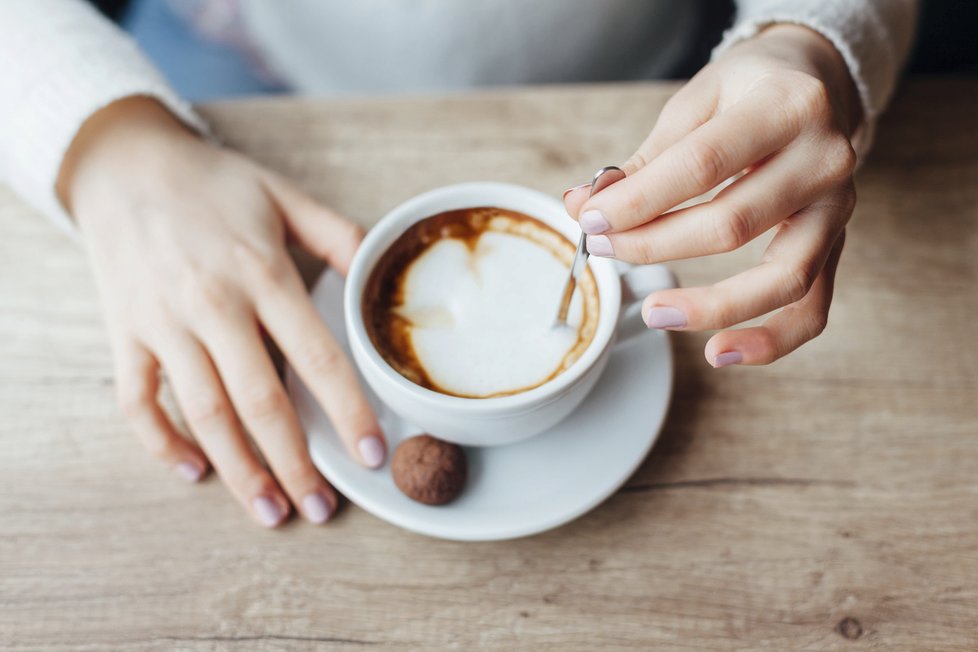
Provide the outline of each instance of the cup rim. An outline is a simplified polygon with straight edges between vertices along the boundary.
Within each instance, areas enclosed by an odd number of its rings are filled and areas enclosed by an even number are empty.
[[[563,204],[554,197],[524,186],[499,182],[468,182],[434,188],[400,203],[383,216],[368,232],[352,259],[344,291],[344,311],[350,348],[363,354],[363,361],[416,400],[443,409],[472,411],[505,412],[534,407],[556,398],[581,380],[611,345],[618,321],[621,302],[621,279],[617,268],[611,259],[590,257],[588,262],[597,282],[599,298],[599,323],[591,342],[584,352],[569,368],[537,387],[511,395],[483,398],[454,396],[435,391],[412,382],[391,366],[376,349],[367,333],[362,312],[362,291],[377,260],[405,230],[418,221],[444,211],[479,206],[492,206],[522,212],[541,220],[575,243],[581,234],[577,224],[566,215]]]

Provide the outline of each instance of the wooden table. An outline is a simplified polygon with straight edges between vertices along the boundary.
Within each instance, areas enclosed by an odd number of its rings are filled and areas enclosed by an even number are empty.
[[[0,648],[7,650],[417,649],[590,650],[703,649],[978,650],[978,82],[917,80],[906,84],[879,127],[877,148],[857,177],[859,194],[828,329],[820,338],[772,367],[711,369],[702,357],[706,334],[677,335],[677,387],[670,416],[653,454],[619,493],[577,522],[529,539],[483,544],[443,542],[401,531],[350,505],[328,528],[296,522],[276,532],[255,528],[216,480],[188,487],[146,455],[115,409],[109,350],[84,256],[74,244],[4,190],[0,196]],[[554,194],[606,163],[623,159],[648,131],[674,84],[502,91],[450,97],[327,102],[274,99],[216,104],[202,109],[228,142],[295,179],[325,201],[368,225],[396,203],[433,186],[474,179],[520,181]],[[755,245],[733,254],[674,265],[684,284],[705,284],[743,268],[759,254]]]

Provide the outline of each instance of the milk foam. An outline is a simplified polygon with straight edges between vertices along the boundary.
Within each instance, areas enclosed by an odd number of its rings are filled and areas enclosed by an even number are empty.
[[[561,369],[566,357],[578,342],[583,312],[581,292],[575,292],[568,317],[569,328],[554,328],[557,307],[569,270],[552,252],[529,238],[489,229],[480,235],[473,245],[457,238],[443,238],[430,245],[405,271],[400,305],[395,311],[411,323],[410,339],[416,357],[431,381],[444,390],[457,395],[481,397],[514,392],[541,384]]]

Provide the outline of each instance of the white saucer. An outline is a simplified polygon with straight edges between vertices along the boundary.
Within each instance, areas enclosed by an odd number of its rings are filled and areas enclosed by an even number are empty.
[[[673,380],[672,355],[665,332],[649,330],[617,345],[596,388],[569,418],[551,430],[523,442],[501,447],[466,448],[469,478],[464,493],[450,505],[431,507],[413,501],[401,493],[391,478],[389,463],[381,470],[366,470],[349,457],[327,418],[290,366],[286,372],[287,388],[309,440],[312,460],[329,481],[351,501],[378,517],[406,529],[437,538],[473,541],[498,540],[535,534],[565,524],[600,504],[626,482],[649,452],[658,435],[668,407]],[[347,343],[342,310],[343,281],[337,273],[328,270],[316,283],[311,296],[322,318],[340,341]],[[363,383],[364,388],[382,423],[391,453],[402,439],[420,433],[388,410]]]

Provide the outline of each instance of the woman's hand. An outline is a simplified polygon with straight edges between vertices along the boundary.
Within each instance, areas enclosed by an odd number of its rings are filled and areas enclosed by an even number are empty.
[[[713,366],[770,364],[819,334],[826,324],[835,273],[855,199],[852,180],[855,156],[849,139],[861,118],[859,100],[843,60],[827,40],[805,27],[783,25],[771,27],[752,40],[739,44],[702,70],[668,101],[647,140],[623,167],[629,177],[587,200],[586,188],[573,188],[564,195],[567,208],[586,233],[589,252],[634,263],[655,263],[734,250],[775,226],[777,230],[759,265],[710,286],[666,290],[652,294],[644,302],[642,314],[649,327],[676,330],[723,329],[784,307],[760,326],[716,333],[707,344],[704,355]],[[747,172],[708,203],[669,211],[742,171]]]
[[[81,227],[100,291],[114,354],[119,399],[127,417],[149,451],[187,479],[198,480],[211,463],[235,496],[259,523],[272,527],[284,520],[293,504],[310,522],[323,523],[337,508],[337,495],[311,463],[304,435],[262,339],[266,334],[275,341],[327,413],[352,456],[369,468],[381,465],[387,453],[381,430],[360,388],[352,366],[319,317],[286,250],[286,237],[291,237],[344,273],[362,236],[359,228],[323,207],[278,176],[235,153],[209,145],[184,129],[162,106],[149,99],[133,98],[109,106],[88,121],[73,144],[59,176],[58,193]],[[163,368],[196,444],[181,436],[157,401],[158,375]],[[249,433],[268,466],[255,453],[245,434]]]

